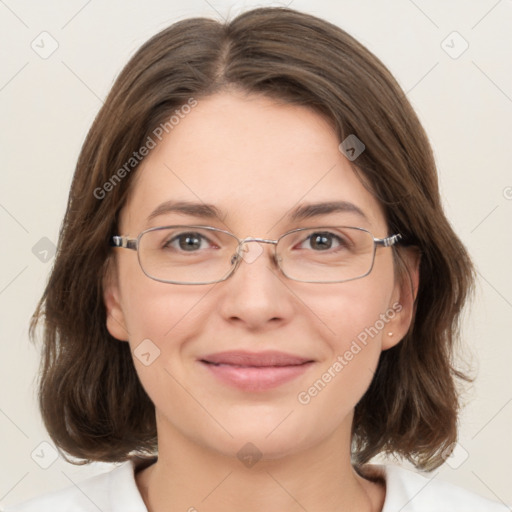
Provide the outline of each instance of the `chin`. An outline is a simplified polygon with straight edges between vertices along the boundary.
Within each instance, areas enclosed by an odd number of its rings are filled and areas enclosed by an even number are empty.
[[[211,431],[206,435],[202,432],[203,442],[212,449],[230,457],[236,457],[243,462],[245,458],[263,460],[274,460],[293,455],[322,442],[323,438],[329,435],[328,430],[319,429],[317,425],[300,416],[300,409],[291,407],[269,412],[265,416],[254,410],[252,414],[247,411],[242,415],[232,418],[226,427],[232,436],[224,435],[220,431],[216,436],[211,436]]]
[[[298,453],[307,448],[308,443],[306,439],[299,440],[297,436],[287,434],[285,435],[273,435],[266,437],[267,433],[258,432],[254,430],[247,429],[227,442],[210,447],[214,450],[230,458],[237,458],[243,464],[251,468],[253,463],[267,461],[275,461]]]

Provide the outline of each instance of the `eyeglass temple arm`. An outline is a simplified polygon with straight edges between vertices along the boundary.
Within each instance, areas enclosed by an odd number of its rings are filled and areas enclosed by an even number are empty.
[[[115,235],[111,237],[110,241],[110,245],[114,247],[129,248],[127,249],[137,250],[137,239],[131,239],[126,236],[123,236]]]
[[[383,239],[374,238],[374,240],[375,244],[380,245],[384,247],[389,247],[394,245],[398,242],[403,238],[401,234],[395,234],[391,236]]]

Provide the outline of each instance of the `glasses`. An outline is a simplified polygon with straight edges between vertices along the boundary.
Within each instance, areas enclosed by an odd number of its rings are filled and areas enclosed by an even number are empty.
[[[249,255],[246,246],[247,242],[269,243],[274,245],[273,259],[284,276],[295,281],[311,283],[338,283],[362,278],[369,274],[373,267],[377,246],[392,247],[403,237],[398,233],[383,239],[376,238],[364,228],[342,226],[332,227],[298,228],[285,233],[276,240],[249,237],[241,240],[230,232],[209,226],[174,225],[147,229],[134,238],[116,235],[109,240],[112,246],[137,251],[139,263],[145,275],[157,281],[176,284],[211,284],[226,280],[235,272],[242,260],[251,263],[264,251],[260,246],[258,255]]]

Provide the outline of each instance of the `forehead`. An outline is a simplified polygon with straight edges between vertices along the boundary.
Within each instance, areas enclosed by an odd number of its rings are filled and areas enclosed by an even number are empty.
[[[357,207],[341,209],[331,218],[369,228],[381,234],[386,230],[383,210],[376,200],[361,184],[348,160],[339,150],[339,142],[333,128],[325,118],[308,108],[280,103],[266,97],[236,93],[222,93],[198,101],[195,107],[179,118],[145,158],[136,172],[130,196],[121,214],[121,227],[126,232],[135,233],[168,220],[190,222],[194,216],[174,212],[154,215],[154,210],[167,201],[203,203],[214,206],[220,218],[230,229],[263,233],[272,228],[277,233],[298,226],[285,224],[293,220],[291,213],[302,205],[323,202],[343,202]],[[329,217],[318,217],[316,224],[323,218],[327,221]],[[357,213],[357,208],[363,211],[364,217]]]

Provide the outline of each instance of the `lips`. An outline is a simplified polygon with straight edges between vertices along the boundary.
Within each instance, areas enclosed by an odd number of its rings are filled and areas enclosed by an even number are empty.
[[[207,355],[198,361],[215,377],[223,383],[248,392],[265,391],[282,385],[300,376],[314,364],[313,360],[290,354],[273,351],[254,353],[239,351],[231,351]]]
[[[201,359],[203,362],[219,365],[243,366],[248,367],[261,367],[284,366],[294,366],[303,364],[312,360],[298,356],[280,352],[270,351],[256,353],[252,353],[240,351],[231,351],[229,352],[224,352],[208,355]]]

